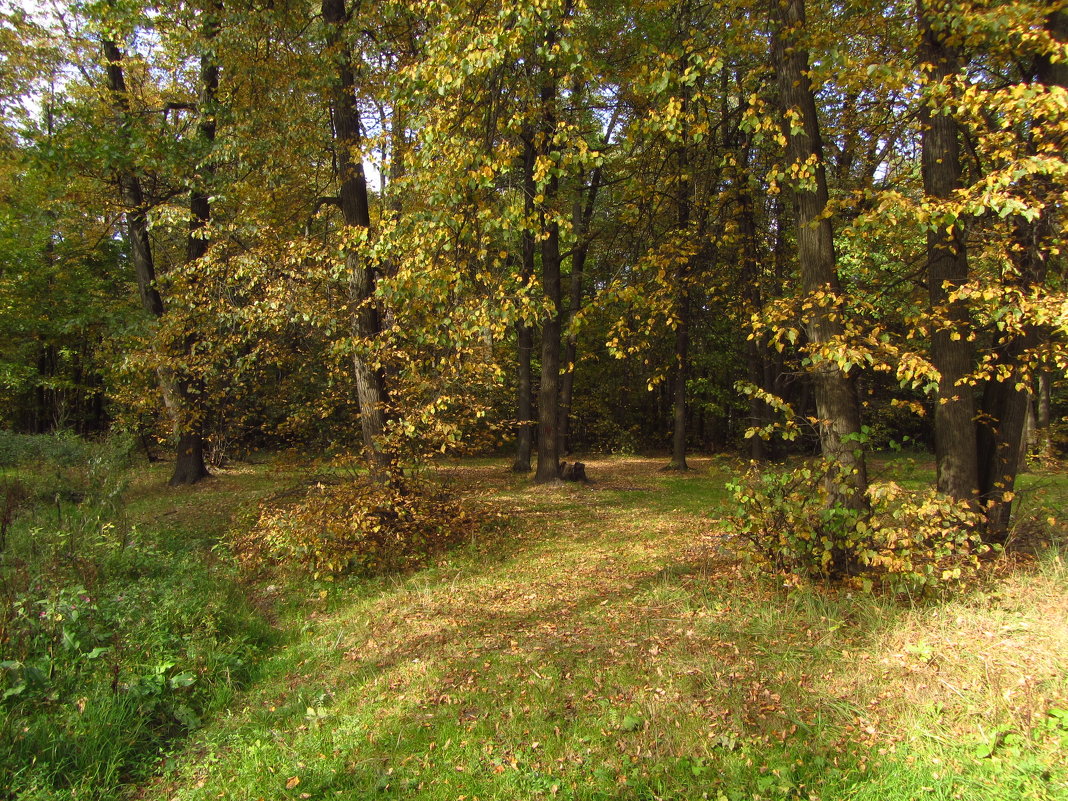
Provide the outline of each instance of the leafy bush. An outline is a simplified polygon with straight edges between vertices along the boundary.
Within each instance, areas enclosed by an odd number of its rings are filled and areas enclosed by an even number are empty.
[[[0,777],[0,797],[65,790],[73,797],[111,797],[117,784],[152,764],[171,738],[187,733],[220,708],[247,679],[269,633],[233,582],[208,574],[200,560],[165,553],[145,554],[132,544],[123,555],[102,566],[93,587],[39,580],[14,597],[0,629],[3,659],[0,663]]]
[[[246,566],[257,567],[266,563],[297,565],[318,577],[350,572],[372,574],[410,567],[470,534],[476,522],[438,487],[411,479],[380,484],[361,476],[339,483],[318,483],[300,492],[263,503],[256,524],[235,543],[240,558]]]
[[[978,556],[987,550],[980,537],[981,514],[971,504],[957,502],[934,491],[912,492],[891,481],[871,484],[868,488],[869,512],[850,509],[830,503],[830,488],[836,476],[832,466],[804,465],[792,470],[763,471],[752,468],[740,481],[727,483],[735,508],[728,518],[731,528],[756,563],[770,572],[802,578],[845,578],[855,584],[870,588],[876,581],[893,592],[925,592],[967,578],[978,566]]]

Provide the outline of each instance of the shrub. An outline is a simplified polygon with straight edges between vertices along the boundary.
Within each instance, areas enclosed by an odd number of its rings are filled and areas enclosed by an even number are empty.
[[[832,504],[828,496],[836,471],[827,465],[809,464],[790,470],[749,470],[740,481],[727,483],[735,507],[727,521],[746,551],[762,569],[776,574],[804,578],[844,578],[853,584],[869,588],[878,583],[891,592],[928,592],[966,579],[978,568],[978,557],[987,550],[980,537],[981,514],[972,504],[957,502],[932,490],[920,492],[906,490],[894,482],[872,483],[867,491],[871,509],[866,513]]]
[[[318,577],[349,573],[372,574],[409,568],[470,534],[477,523],[438,487],[412,479],[381,484],[361,476],[338,483],[317,483],[301,491],[288,493],[262,503],[256,524],[234,544],[244,566],[254,568],[266,564],[298,566]]]

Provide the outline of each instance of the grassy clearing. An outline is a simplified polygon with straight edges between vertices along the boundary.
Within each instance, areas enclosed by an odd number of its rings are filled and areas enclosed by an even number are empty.
[[[715,515],[730,464],[696,459],[690,474],[660,473],[660,463],[639,458],[587,462],[593,486],[533,487],[498,461],[443,465],[440,472],[489,523],[468,545],[410,576],[290,586],[299,599],[278,612],[285,643],[262,667],[259,678],[226,716],[205,727],[143,796],[188,799],[228,798],[597,799],[915,798],[919,799],[1068,798],[1068,573],[1057,547],[1037,559],[1002,561],[983,587],[951,602],[908,607],[867,596],[776,586],[752,578],[718,528]],[[1036,476],[1056,498],[1063,479]]]

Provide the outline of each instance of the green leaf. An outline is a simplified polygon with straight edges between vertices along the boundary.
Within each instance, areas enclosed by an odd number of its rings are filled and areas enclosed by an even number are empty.
[[[640,717],[632,715],[628,715],[623,718],[620,727],[624,732],[633,732],[641,729],[644,725],[644,721]]]

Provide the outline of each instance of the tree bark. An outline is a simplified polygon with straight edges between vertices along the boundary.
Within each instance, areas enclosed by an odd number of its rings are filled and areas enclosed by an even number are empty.
[[[592,172],[584,203],[576,202],[573,215],[573,227],[577,241],[571,259],[572,268],[568,317],[571,322],[581,308],[585,265],[591,245],[590,232],[595,204],[601,180],[601,168],[597,167]],[[559,430],[560,452],[568,456],[572,451],[570,424],[577,353],[577,336],[572,330],[567,337],[565,345],[559,407],[560,411]]]
[[[517,452],[512,467],[512,471],[525,473],[530,472],[534,428],[533,423],[532,372],[531,363],[534,335],[533,326],[521,319],[517,324],[518,387],[518,421]],[[535,157],[533,140],[529,130],[524,138],[523,190],[525,215],[528,220],[533,217],[536,188],[533,176]],[[525,288],[530,286],[535,270],[535,244],[533,232],[524,229],[522,236],[522,252],[521,281]]]
[[[840,293],[831,222],[827,214],[828,192],[824,158],[814,93],[809,75],[808,53],[797,39],[805,24],[804,0],[787,0],[775,6],[778,10],[777,29],[773,37],[773,55],[784,114],[784,130],[788,143],[788,159],[795,165],[809,165],[813,173],[808,181],[795,185],[793,194],[797,212],[798,251],[803,290],[810,299],[820,292],[836,295]],[[859,438],[861,429],[859,407],[852,382],[844,371],[832,361],[820,359],[814,367],[812,377],[816,402],[822,454],[840,470],[829,488],[832,503],[862,511],[867,510],[865,461]],[[806,323],[807,339],[815,351],[843,334],[843,325],[817,301]]]
[[[125,224],[137,284],[143,308],[156,319],[164,314],[164,306],[155,284],[156,275],[151,245],[148,232],[147,210],[143,191],[139,177],[127,166],[118,171],[118,182],[123,203]],[[130,107],[122,64],[125,57],[115,42],[104,39],[103,48],[109,89],[120,129],[125,133],[129,126]]]
[[[740,149],[739,168],[735,176],[738,195],[738,220],[742,251],[742,270],[743,294],[750,314],[759,312],[763,304],[760,260],[753,198],[749,186],[750,143],[746,141]],[[745,348],[747,375],[749,383],[767,392],[775,392],[774,379],[769,368],[768,349],[762,336],[753,335],[747,338]],[[763,428],[771,423],[771,410],[764,401],[756,397],[750,397],[748,402],[749,410],[749,425]],[[771,444],[760,436],[749,437],[750,447],[750,458],[756,461],[767,461],[771,455]]]
[[[155,284],[156,276],[152,249],[148,230],[147,207],[140,179],[131,168],[125,166],[118,170],[117,178],[124,207],[125,226],[142,307],[157,320],[165,314],[165,306]],[[189,433],[183,430],[183,416],[188,413],[191,399],[191,387],[181,380],[175,381],[165,370],[159,370],[161,390],[174,423],[177,440],[175,470],[170,480],[171,485],[195,483],[208,475],[203,458],[203,440],[199,436],[191,439]],[[124,55],[115,42],[104,39],[103,48],[109,90],[120,128],[125,130],[129,124],[129,99],[122,66]],[[195,225],[203,207],[199,205],[194,208],[191,225]]]
[[[330,93],[330,107],[332,116],[339,185],[339,200],[345,225],[370,230],[371,223],[366,178],[359,153],[362,143],[362,128],[357,109],[355,77],[350,50],[344,39],[344,28],[347,17],[344,0],[322,0],[321,13],[327,28],[328,54],[335,64],[336,74]],[[385,411],[389,401],[382,369],[376,369],[357,346],[353,362],[364,449],[373,474],[380,481],[388,480],[386,470],[391,460],[384,451],[381,440],[385,427]],[[369,344],[381,334],[381,314],[375,299],[377,273],[356,248],[346,252],[350,299],[356,310],[352,329],[357,340]]]
[[[938,490],[957,500],[975,499],[978,489],[978,458],[975,435],[975,393],[966,380],[975,368],[975,350],[970,338],[969,312],[965,303],[949,300],[949,294],[968,281],[969,269],[963,220],[956,220],[952,225],[927,232],[927,275],[931,316],[931,360],[940,375],[934,422]],[[957,122],[950,113],[945,113],[946,103],[940,100],[927,102],[921,106],[922,144],[922,176],[926,196],[936,203],[950,201],[962,184]],[[953,77],[960,69],[957,53],[947,42],[945,32],[935,26],[922,1],[918,3],[919,23],[922,35],[920,58],[928,70],[929,85],[936,85]]]
[[[539,398],[538,455],[535,482],[542,483],[558,480],[559,460],[558,420],[561,326],[560,239],[555,207],[559,185],[558,177],[551,175],[547,178],[543,193],[545,198],[540,217],[542,232],[541,250],[542,288],[545,296],[546,312],[542,322],[542,359]],[[541,116],[539,154],[548,157],[553,148],[553,141],[556,131],[557,82],[554,67],[546,64],[540,94]],[[556,35],[553,29],[546,35],[546,51],[550,50],[555,43]]]
[[[987,539],[1002,543],[1008,536],[1011,511],[1011,499],[1017,473],[1024,456],[1028,411],[1031,401],[1027,366],[1028,354],[1042,342],[1045,332],[1033,324],[1027,324],[1023,332],[998,345],[996,352],[997,366],[1009,368],[1002,380],[990,379],[985,386],[977,430],[979,461],[979,492],[987,507]],[[1012,251],[1014,274],[1009,280],[1026,296],[1033,288],[1044,284],[1049,267],[1050,251],[1049,245],[1055,230],[1053,203],[1048,203],[1033,222],[1019,217],[1014,222],[1013,234],[1016,246]],[[1068,65],[1040,56],[1035,61],[1032,80],[1045,85],[1068,88]],[[1068,13],[1059,10],[1047,17],[1046,30],[1058,42],[1068,41]],[[1037,192],[1049,190],[1047,179],[1034,179],[1032,188]],[[1040,119],[1035,121],[1035,127],[1042,127]],[[1062,150],[1068,142],[1061,142]]]
[[[199,117],[197,129],[199,139],[204,146],[207,159],[194,177],[190,191],[190,221],[186,252],[186,262],[192,264],[206,255],[210,242],[205,230],[211,219],[210,196],[210,184],[215,171],[210,161],[210,150],[216,138],[216,104],[219,81],[219,69],[211,52],[211,43],[219,30],[219,21],[211,15],[221,10],[221,5],[215,4],[204,21],[203,32],[206,51],[201,57],[200,90],[197,107]],[[178,440],[175,468],[169,483],[173,486],[195,483],[210,475],[205,462],[205,424],[203,402],[205,388],[202,382],[184,374],[177,378],[176,385],[186,419],[182,420]],[[185,338],[183,356],[191,355],[196,338],[191,331]]]
[[[675,292],[674,371],[672,394],[672,455],[666,469],[684,471],[689,470],[686,459],[687,429],[687,384],[689,377],[689,354],[691,305],[690,300],[691,261],[689,257],[679,260],[674,273]],[[690,161],[686,142],[688,130],[684,122],[683,142],[677,149],[678,182],[676,199],[677,229],[683,239],[688,241],[691,235],[690,226],[692,209],[691,196],[693,185],[689,177]],[[684,120],[690,101],[690,91],[684,85],[681,100],[681,115]],[[688,61],[684,58],[680,64],[680,70],[685,70]]]
[[[674,385],[672,391],[672,414],[673,420],[672,457],[666,469],[684,471],[689,469],[686,459],[687,431],[687,383],[689,375],[689,342],[690,306],[687,287],[681,286],[682,296],[679,301],[676,311],[678,317],[675,333],[674,353],[675,367]]]

